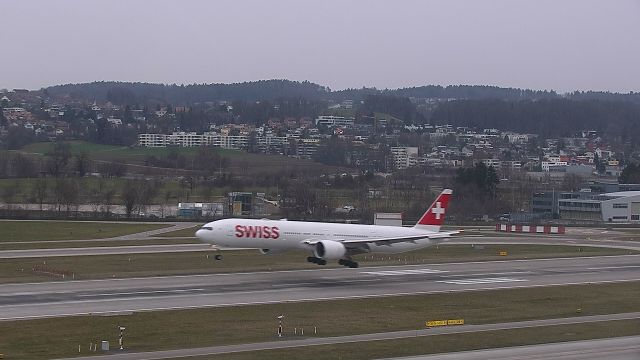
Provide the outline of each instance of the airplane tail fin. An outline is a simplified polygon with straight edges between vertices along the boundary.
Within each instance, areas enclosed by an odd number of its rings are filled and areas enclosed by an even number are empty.
[[[449,201],[453,191],[450,189],[444,189],[422,216],[419,221],[415,224],[414,228],[436,232],[439,232],[441,226],[444,221],[446,210],[448,207]]]

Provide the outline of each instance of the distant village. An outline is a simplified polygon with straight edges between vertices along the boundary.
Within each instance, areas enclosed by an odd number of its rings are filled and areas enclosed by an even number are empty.
[[[586,177],[596,173],[617,178],[622,170],[621,164],[615,153],[596,131],[585,129],[576,132],[575,136],[566,138],[540,139],[534,134],[523,134],[496,129],[479,129],[446,125],[406,125],[403,120],[387,114],[356,118],[352,116],[322,115],[315,118],[305,117],[271,118],[261,125],[242,123],[212,124],[202,133],[175,130],[163,133],[159,124],[169,122],[188,108],[178,106],[172,109],[161,107],[154,110],[120,107],[109,102],[102,104],[44,104],[41,99],[32,97],[28,91],[13,90],[11,99],[6,92],[0,98],[5,124],[0,125],[0,137],[6,138],[11,128],[21,128],[33,134],[32,141],[51,141],[69,139],[86,138],[99,121],[116,130],[130,129],[134,134],[133,142],[128,146],[155,147],[178,146],[182,147],[207,146],[308,159],[318,159],[318,151],[330,139],[338,139],[347,145],[344,155],[345,165],[364,170],[385,172],[413,167],[458,168],[483,163],[496,169],[505,177],[514,170],[560,174],[574,174]],[[353,109],[353,100],[329,105],[327,113]],[[224,107],[230,112],[234,109],[224,101],[211,106]]]

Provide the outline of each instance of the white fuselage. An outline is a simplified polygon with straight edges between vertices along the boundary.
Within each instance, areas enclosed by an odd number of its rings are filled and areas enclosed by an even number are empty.
[[[379,245],[373,242],[365,244],[369,252],[390,253],[397,253],[409,251],[429,246],[437,243],[427,237],[435,232],[422,229],[387,226],[294,221],[278,220],[230,219],[224,219],[205,224],[196,234],[202,240],[220,247],[233,248],[268,249],[277,251],[299,249],[309,250],[313,247],[307,243],[322,240],[333,240],[339,242],[360,239],[376,239],[418,236],[424,234],[426,238],[417,240]]]

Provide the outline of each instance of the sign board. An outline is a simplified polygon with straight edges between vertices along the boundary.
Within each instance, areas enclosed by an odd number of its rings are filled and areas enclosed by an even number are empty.
[[[449,319],[447,320],[430,320],[426,322],[426,326],[429,327],[447,326],[458,325],[464,325],[464,319]]]
[[[447,320],[432,320],[426,322],[426,326],[428,327],[447,326]]]

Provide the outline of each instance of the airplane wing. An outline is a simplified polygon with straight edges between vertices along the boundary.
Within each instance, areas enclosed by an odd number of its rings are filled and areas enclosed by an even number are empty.
[[[451,237],[451,235],[459,234],[461,231],[457,230],[453,231],[439,232],[431,234],[424,234],[420,235],[399,237],[377,238],[351,239],[330,239],[344,244],[352,244],[354,245],[359,244],[374,243],[377,245],[390,245],[395,243],[408,242],[414,242],[418,240],[427,239],[443,239]],[[321,239],[305,240],[304,243],[310,245],[315,245]]]

